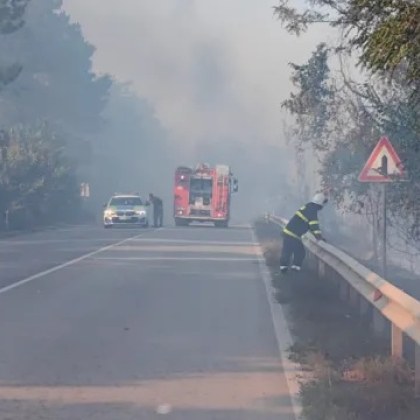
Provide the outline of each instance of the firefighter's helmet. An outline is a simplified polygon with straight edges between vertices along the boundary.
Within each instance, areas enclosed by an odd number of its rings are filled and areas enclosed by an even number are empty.
[[[323,206],[328,203],[328,198],[323,192],[315,194],[315,195],[311,201],[316,204],[322,206]]]

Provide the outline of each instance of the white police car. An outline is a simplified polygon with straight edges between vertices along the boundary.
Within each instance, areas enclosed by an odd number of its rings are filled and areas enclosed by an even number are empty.
[[[108,228],[119,225],[132,225],[144,227],[148,227],[150,223],[149,220],[149,210],[148,212],[149,203],[141,198],[140,195],[114,195],[104,207],[103,220],[104,227]]]

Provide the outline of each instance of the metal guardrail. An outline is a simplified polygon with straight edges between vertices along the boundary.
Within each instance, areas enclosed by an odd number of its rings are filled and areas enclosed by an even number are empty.
[[[319,242],[307,236],[303,240],[306,247],[318,260],[318,273],[324,277],[327,266],[337,272],[341,278],[345,280],[352,289],[358,292],[361,297],[370,304],[391,323],[391,344],[392,356],[403,358],[403,342],[404,334],[413,340],[415,347],[415,388],[416,396],[420,397],[420,302],[367,268],[344,252],[324,242]],[[288,220],[275,216],[268,216],[268,220],[282,227],[286,224]]]

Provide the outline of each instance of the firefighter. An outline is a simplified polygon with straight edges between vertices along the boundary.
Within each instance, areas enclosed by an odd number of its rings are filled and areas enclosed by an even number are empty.
[[[162,227],[163,223],[163,204],[162,200],[158,197],[151,193],[149,195],[149,199],[151,203],[153,206],[153,215],[154,227]]]
[[[323,193],[317,193],[310,202],[298,210],[286,226],[283,231],[284,240],[280,264],[280,269],[282,273],[287,273],[292,257],[293,259],[291,269],[295,271],[300,271],[305,257],[306,253],[302,240],[302,236],[309,231],[312,233],[317,240],[325,240],[322,235],[320,228],[318,217],[318,212],[327,204],[328,200],[327,196]]]

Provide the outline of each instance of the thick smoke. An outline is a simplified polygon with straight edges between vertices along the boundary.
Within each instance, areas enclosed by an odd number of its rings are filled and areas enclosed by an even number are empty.
[[[177,165],[194,164],[199,161],[230,164],[240,180],[240,192],[235,199],[234,212],[244,220],[272,206],[275,200],[284,195],[291,173],[291,155],[283,130],[281,103],[291,90],[289,62],[303,62],[316,43],[325,35],[320,32],[298,40],[286,34],[272,15],[273,0],[250,1],[238,0],[176,0],[161,2],[154,0],[125,0],[121,2],[105,2],[101,0],[66,0],[63,5],[75,21],[80,22],[85,35],[96,47],[95,68],[100,73],[109,73],[118,80],[131,83],[135,92],[153,108],[161,129],[156,140],[162,147],[154,151],[157,156],[172,155],[163,163],[172,167],[165,173],[150,171],[150,184],[170,199],[172,177],[165,178]],[[130,180],[121,172],[121,185]],[[159,137],[165,132],[165,142]]]

